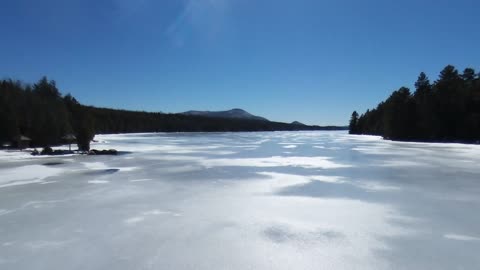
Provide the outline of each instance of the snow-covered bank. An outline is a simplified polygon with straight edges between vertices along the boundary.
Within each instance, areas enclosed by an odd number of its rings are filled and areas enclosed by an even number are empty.
[[[259,133],[203,133],[99,135],[92,147],[99,149],[116,149],[133,153],[117,156],[19,157],[15,154],[0,151],[0,269],[421,269],[474,269],[480,262],[476,253],[480,248],[480,218],[476,214],[480,209],[480,167],[480,147],[446,144],[395,143],[368,136],[350,136],[343,132],[263,132]]]

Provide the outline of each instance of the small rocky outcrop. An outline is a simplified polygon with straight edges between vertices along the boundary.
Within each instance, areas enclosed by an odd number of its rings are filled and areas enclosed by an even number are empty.
[[[44,147],[40,153],[40,155],[52,155],[54,151],[53,150],[51,147]]]
[[[74,151],[68,150],[54,150],[50,147],[45,147],[40,152],[36,149],[34,149],[31,153],[31,155],[35,156],[40,155],[49,155],[53,156],[62,155],[74,154]]]
[[[117,155],[118,153],[118,151],[114,149],[104,150],[99,150],[93,149],[88,152],[88,155]]]

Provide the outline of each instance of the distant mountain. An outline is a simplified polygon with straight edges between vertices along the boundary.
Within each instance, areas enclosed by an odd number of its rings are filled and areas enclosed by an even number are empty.
[[[201,116],[219,118],[241,119],[255,120],[264,121],[269,121],[268,119],[258,116],[253,115],[241,109],[236,108],[231,110],[223,111],[195,111],[193,110],[181,113],[181,114],[195,116]]]
[[[306,125],[298,121],[295,121],[291,123],[292,125],[305,126],[306,126]]]

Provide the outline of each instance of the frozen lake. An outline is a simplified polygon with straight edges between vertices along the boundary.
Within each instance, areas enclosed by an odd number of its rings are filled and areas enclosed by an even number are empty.
[[[161,134],[98,135],[92,148],[105,149],[114,148],[132,153],[115,156],[30,157],[24,154],[0,151],[0,269],[64,270],[69,269],[360,269],[477,269],[480,264],[480,146],[453,144],[433,144],[392,142],[366,136],[350,136],[343,132],[275,132],[271,133]]]

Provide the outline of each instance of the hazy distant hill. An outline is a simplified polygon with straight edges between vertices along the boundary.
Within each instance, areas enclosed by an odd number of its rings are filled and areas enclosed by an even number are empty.
[[[249,113],[242,109],[235,108],[230,110],[224,111],[195,111],[193,110],[181,113],[182,114],[186,115],[203,116],[207,117],[224,118],[243,119],[254,120],[265,121],[269,121],[268,119],[258,116],[253,115]]]
[[[306,125],[298,121],[295,121],[291,123],[293,125],[306,126]]]

